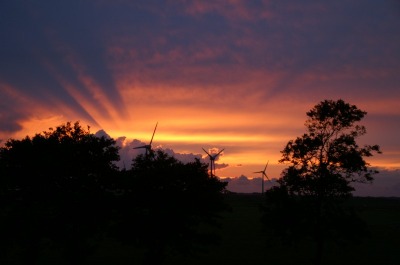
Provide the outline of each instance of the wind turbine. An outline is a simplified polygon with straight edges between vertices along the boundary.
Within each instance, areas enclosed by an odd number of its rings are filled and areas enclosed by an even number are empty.
[[[269,161],[269,159],[263,171],[252,172],[255,173],[261,173],[262,175],[262,195],[264,192],[264,175],[269,181],[268,175],[267,177],[266,171]]]
[[[151,138],[150,143],[146,145],[135,147],[132,149],[145,149],[146,153],[145,152],[146,156],[150,153],[151,153],[152,149],[151,151],[151,145],[156,131],[158,124],[158,122],[157,122],[153,132],[153,134]]]
[[[214,170],[214,174],[215,172],[215,160],[219,154],[223,151],[225,150],[223,149],[216,154],[212,155],[209,153],[203,148],[202,148],[205,153],[209,156],[210,162],[210,174],[212,178],[213,174],[213,168]]]

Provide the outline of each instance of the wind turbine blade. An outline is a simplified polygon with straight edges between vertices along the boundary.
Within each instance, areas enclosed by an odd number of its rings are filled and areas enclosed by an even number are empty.
[[[211,155],[203,148],[202,148],[205,153],[209,156],[211,157]]]
[[[264,173],[268,165],[269,161],[269,159],[264,169]]]
[[[216,156],[217,156],[223,152],[224,150],[223,148],[222,150],[218,152]]]
[[[147,146],[141,146],[137,147],[132,148],[134,149],[138,149],[147,148]]]
[[[157,128],[158,122],[157,122],[154,130],[153,133],[151,140],[149,144],[150,145],[151,145],[155,134]]]
[[[266,174],[264,172],[263,174],[267,179],[269,182],[270,180]]]
[[[215,159],[217,158],[217,156],[225,149],[223,149],[216,154],[212,156],[214,160]]]

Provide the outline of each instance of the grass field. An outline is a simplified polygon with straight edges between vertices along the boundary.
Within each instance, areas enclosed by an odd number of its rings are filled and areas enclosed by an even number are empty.
[[[198,257],[184,260],[176,257],[170,257],[166,264],[243,264],[271,264],[275,265],[286,264],[310,264],[313,253],[313,246],[306,242],[289,248],[283,247],[277,242],[273,242],[265,236],[265,232],[260,221],[261,213],[259,209],[262,199],[260,195],[234,194],[226,197],[233,210],[229,213],[225,213],[222,220],[221,241],[219,245],[211,248],[209,252]],[[337,246],[333,244],[327,245],[323,264],[361,264],[366,265],[373,264],[400,265],[400,198],[355,198],[351,201],[367,224],[370,235],[357,245]]]
[[[261,216],[260,207],[262,199],[261,194],[228,194],[225,201],[230,205],[231,211],[224,213],[220,221],[221,227],[218,231],[221,240],[219,244],[211,247],[205,253],[201,253],[195,257],[186,257],[170,254],[165,261],[165,265],[175,265],[182,264],[199,265],[228,264],[232,265],[257,264],[270,264],[274,265],[293,264],[299,265],[304,264],[311,264],[311,259],[313,255],[313,245],[309,242],[304,242],[291,247],[283,247],[279,242],[275,242],[267,236],[260,220]],[[339,247],[333,244],[328,244],[322,263],[327,265],[336,264],[357,264],[370,265],[375,264],[396,265],[400,264],[400,198],[353,198],[352,203],[367,223],[370,235],[358,245],[350,245]],[[84,262],[84,264],[111,265],[141,264],[142,253],[136,249],[114,242],[108,241],[100,243],[100,248]],[[39,264],[54,264],[65,265],[58,252],[45,254]]]

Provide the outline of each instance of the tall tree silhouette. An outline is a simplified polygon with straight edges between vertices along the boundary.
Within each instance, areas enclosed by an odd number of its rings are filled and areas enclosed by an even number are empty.
[[[48,131],[20,140],[9,139],[0,150],[0,184],[1,210],[3,215],[0,221],[2,251],[7,254],[7,247],[13,246],[22,253],[13,258],[18,259],[21,264],[34,264],[44,239],[51,239],[52,245],[57,246],[64,251],[71,263],[78,264],[82,262],[86,251],[85,243],[102,224],[102,220],[107,220],[103,216],[108,213],[106,203],[108,194],[105,188],[110,186],[112,176],[117,170],[113,162],[119,159],[117,148],[113,139],[99,138],[90,133],[89,128],[86,130],[77,122],[73,124],[69,122]],[[12,259],[3,255],[4,259]]]
[[[365,127],[357,124],[367,113],[341,100],[325,100],[313,107],[307,114],[308,118],[305,124],[308,132],[297,138],[288,142],[282,153],[281,163],[288,163],[289,167],[283,171],[282,176],[278,181],[279,185],[266,192],[265,220],[267,224],[274,226],[277,233],[287,239],[296,239],[310,235],[316,244],[315,264],[321,264],[322,256],[326,239],[332,237],[346,239],[354,238],[357,233],[361,233],[362,222],[355,215],[352,211],[348,211],[341,203],[347,198],[351,197],[351,193],[354,189],[351,184],[355,182],[368,182],[373,180],[373,174],[378,172],[370,169],[364,158],[372,156],[374,152],[380,153],[379,145],[367,145],[361,148],[355,140],[366,133]]]
[[[167,252],[175,251],[188,254],[192,253],[208,244],[212,243],[215,238],[214,234],[207,233],[202,227],[216,224],[218,213],[225,209],[222,195],[226,184],[215,177],[209,177],[206,165],[197,160],[190,163],[183,163],[165,153],[161,150],[157,150],[151,155],[140,155],[133,160],[132,168],[120,179],[120,194],[116,211],[119,216],[116,219],[114,235],[125,243],[133,244],[144,249],[147,253],[144,258],[145,264],[160,264]]]

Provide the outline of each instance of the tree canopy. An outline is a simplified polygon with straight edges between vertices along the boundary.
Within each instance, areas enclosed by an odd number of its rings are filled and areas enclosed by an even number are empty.
[[[214,243],[215,236],[203,227],[216,224],[219,212],[225,209],[222,195],[227,184],[214,177],[208,175],[207,165],[202,163],[198,159],[189,163],[183,163],[161,150],[156,150],[147,155],[140,155],[133,159],[132,168],[121,177],[119,204],[122,209],[118,212],[122,215],[116,224],[117,234],[123,241],[130,243],[136,242],[147,251],[145,262],[149,264],[160,264],[167,251],[178,251],[185,254],[190,254],[206,245]]]
[[[376,171],[370,168],[364,158],[372,156],[374,152],[380,153],[379,145],[367,145],[360,147],[356,140],[366,133],[366,128],[358,123],[367,113],[341,100],[326,100],[319,103],[306,113],[308,117],[305,123],[308,132],[294,140],[290,140],[282,151],[282,158],[279,162],[289,164],[278,181],[279,185],[266,192],[265,222],[274,226],[276,232],[287,240],[310,236],[316,243],[316,252],[315,263],[320,264],[324,245],[326,238],[333,237],[350,238],[362,231],[356,229],[362,227],[358,218],[351,212],[342,207],[341,201],[351,196],[354,189],[351,183],[372,181]]]
[[[119,159],[118,150],[113,139],[99,138],[90,133],[89,128],[85,129],[77,122],[73,124],[69,122],[47,131],[19,140],[9,139],[0,150],[1,210],[3,214],[0,223],[3,260],[20,259],[20,262],[34,264],[43,249],[44,240],[48,239],[65,252],[71,254],[66,255],[71,262],[78,265],[87,251],[86,245],[88,238],[98,231],[107,212],[106,201],[107,194],[105,188],[118,170],[113,163]],[[9,257],[5,254],[14,252],[9,250],[13,248],[17,251],[17,257]]]
[[[366,114],[366,112],[358,109],[355,105],[351,105],[341,100],[336,101],[326,100],[316,106],[307,113],[308,118],[305,124],[308,130],[304,135],[288,142],[282,153],[282,158],[279,162],[291,164],[284,175],[284,179],[290,180],[290,176],[298,176],[301,181],[312,181],[312,183],[323,182],[327,179],[335,182],[322,183],[318,187],[295,190],[295,185],[291,185],[293,193],[301,194],[304,192],[310,192],[317,193],[321,196],[330,196],[347,195],[353,190],[348,184],[351,182],[364,182],[373,180],[372,175],[377,172],[368,168],[369,164],[363,158],[372,156],[373,152],[380,152],[378,145],[368,145],[361,147],[357,144],[356,139],[366,133],[366,127],[357,124]]]
[[[0,263],[25,264],[39,263],[41,253],[51,250],[60,253],[69,264],[85,264],[85,259],[93,253],[102,240],[124,243],[144,251],[143,262],[150,264],[160,263],[166,252],[172,250],[189,254],[213,241],[215,236],[207,226],[216,224],[218,213],[226,208],[221,197],[227,184],[207,174],[207,166],[198,160],[188,163],[183,163],[159,150],[133,158],[131,170],[119,170],[113,163],[119,159],[118,149],[113,139],[95,136],[77,122],[73,124],[69,122],[52,129],[21,140],[9,139],[0,150],[0,247]]]

